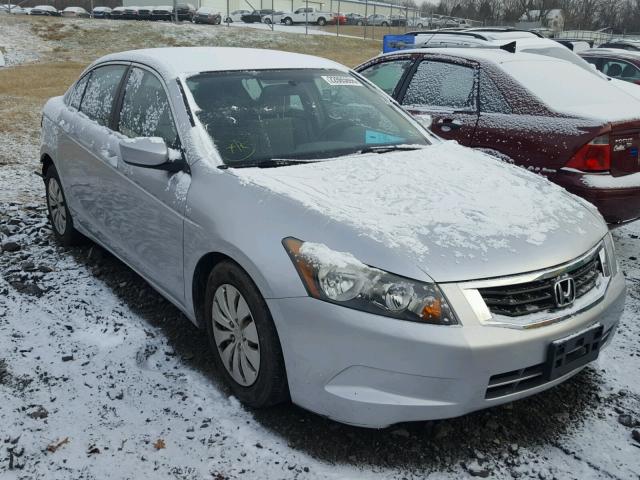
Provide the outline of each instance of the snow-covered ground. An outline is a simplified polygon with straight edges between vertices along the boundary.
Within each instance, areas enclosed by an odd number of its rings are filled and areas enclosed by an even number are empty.
[[[148,479],[385,479],[462,478],[473,475],[495,478],[576,478],[637,479],[640,475],[640,432],[634,441],[632,432],[640,429],[640,224],[623,227],[614,233],[621,265],[628,279],[627,307],[616,337],[597,363],[563,384],[535,397],[451,420],[398,425],[378,432],[340,425],[287,404],[264,411],[252,411],[241,406],[218,381],[204,335],[133,272],[94,244],[65,250],[55,243],[45,215],[42,181],[31,172],[37,169],[37,141],[27,136],[15,136],[10,147],[20,155],[0,149],[0,256],[0,479]],[[23,53],[46,58],[47,50],[36,47]]]

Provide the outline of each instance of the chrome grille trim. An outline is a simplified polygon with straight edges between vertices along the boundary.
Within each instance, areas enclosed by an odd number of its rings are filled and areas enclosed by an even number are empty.
[[[593,282],[592,286],[581,293],[580,297],[576,296],[575,302],[571,306],[555,310],[551,307],[542,308],[535,312],[514,316],[499,314],[491,311],[480,291],[513,286],[516,290],[519,285],[533,293],[539,291],[536,287],[538,281],[541,289],[549,287],[543,286],[545,280],[557,278],[570,272],[574,273],[592,267],[593,262],[602,261],[601,253],[605,248],[604,242],[600,241],[595,246],[579,257],[564,264],[547,269],[517,275],[458,283],[459,286],[477,317],[478,321],[483,324],[518,329],[526,329],[535,328],[558,322],[578,314],[591,308],[600,302],[604,298],[611,277],[600,274],[593,278],[581,279],[579,286],[583,287],[589,283]],[[585,304],[588,295],[595,287],[595,283],[599,277],[604,284],[599,288],[603,291],[601,295]],[[546,311],[550,314],[541,319],[535,317]]]

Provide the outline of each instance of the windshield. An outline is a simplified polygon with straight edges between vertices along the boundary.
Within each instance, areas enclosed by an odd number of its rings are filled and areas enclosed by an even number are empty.
[[[587,62],[581,57],[564,46],[558,45],[560,46],[538,46],[524,47],[517,50],[521,52],[536,54],[555,58],[567,61],[579,67],[588,72],[597,76],[601,75]]]
[[[425,145],[429,143],[425,135],[409,121],[379,92],[348,73],[335,70],[300,69],[202,73],[188,78],[187,84],[199,108],[197,115],[216,146],[225,164],[230,166],[264,162],[275,159],[322,159],[352,154],[375,146],[414,145]]]

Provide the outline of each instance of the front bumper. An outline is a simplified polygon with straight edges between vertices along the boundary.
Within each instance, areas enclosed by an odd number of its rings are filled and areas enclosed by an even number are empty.
[[[267,300],[279,334],[284,355],[292,401],[302,407],[340,422],[374,428],[381,428],[399,422],[450,418],[531,395],[560,383],[578,372],[579,368],[558,379],[513,393],[494,397],[487,393],[491,379],[516,371],[525,371],[544,362],[550,342],[570,335],[598,322],[602,324],[610,342],[624,307],[625,285],[623,274],[619,273],[610,282],[603,300],[592,308],[555,324],[528,330],[522,330],[480,324],[468,303],[456,301],[454,306],[463,326],[444,327],[401,321],[353,310],[306,297]]]

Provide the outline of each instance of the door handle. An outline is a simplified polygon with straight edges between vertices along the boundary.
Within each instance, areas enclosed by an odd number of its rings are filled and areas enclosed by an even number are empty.
[[[463,125],[461,121],[456,119],[440,119],[437,123],[441,130],[447,132],[456,130],[460,129]]]

